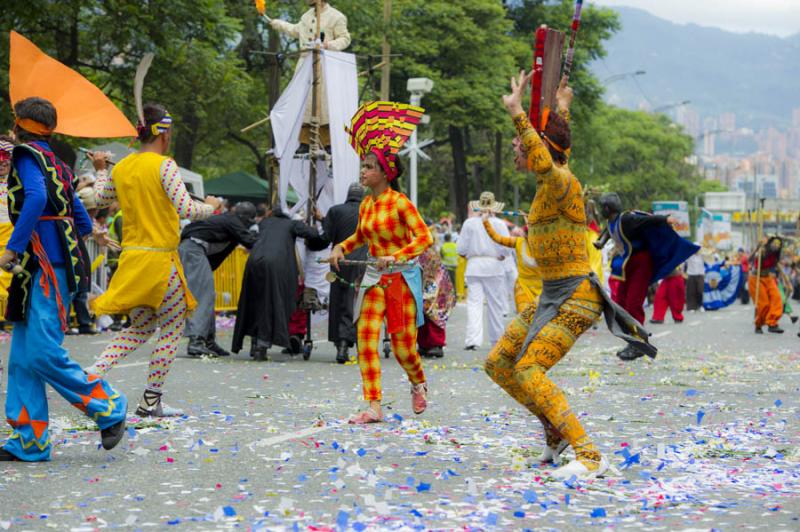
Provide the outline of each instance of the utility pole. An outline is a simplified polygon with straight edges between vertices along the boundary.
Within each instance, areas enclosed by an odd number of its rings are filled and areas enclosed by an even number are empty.
[[[316,207],[317,178],[318,174],[317,167],[320,144],[319,134],[320,130],[320,95],[319,91],[320,79],[320,47],[319,43],[321,31],[321,13],[322,9],[321,0],[316,0],[315,5],[316,28],[315,41],[312,58],[313,62],[312,66],[313,72],[312,94],[311,123],[309,154],[310,173],[309,178],[309,186],[306,217],[309,224],[314,222],[314,211]]]
[[[381,100],[385,101],[389,101],[391,68],[391,45],[389,41],[389,31],[391,22],[392,8],[392,0],[384,0],[384,33],[382,51],[382,61],[383,65],[381,71]]]

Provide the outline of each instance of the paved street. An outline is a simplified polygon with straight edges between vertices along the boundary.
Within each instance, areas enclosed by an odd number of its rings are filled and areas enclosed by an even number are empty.
[[[735,306],[722,312],[689,314],[685,323],[650,326],[661,352],[657,360],[622,364],[613,354],[621,345],[601,328],[586,334],[568,357],[551,372],[615,469],[608,477],[583,484],[549,481],[547,467],[526,466],[526,459],[538,456],[543,439],[539,424],[489,381],[481,367],[489,346],[472,353],[461,351],[466,311],[459,304],[448,328],[450,343],[445,359],[424,362],[431,389],[430,410],[418,417],[411,413],[408,385],[394,359],[384,363],[386,423],[367,427],[348,426],[344,420],[361,406],[358,366],[336,366],[333,345],[319,341],[310,361],[273,353],[270,362],[256,363],[241,355],[230,360],[177,360],[167,384],[167,403],[186,409],[187,417],[159,423],[130,418],[129,436],[110,454],[98,449],[99,436],[78,413],[50,391],[55,447],[52,463],[0,465],[0,529],[22,530],[51,528],[81,530],[109,527],[136,529],[174,526],[189,529],[259,528],[308,530],[345,529],[577,529],[584,526],[661,529],[800,529],[800,401],[800,341],[793,326],[785,335],[754,336],[750,322],[752,307]],[[144,384],[148,352],[141,351],[110,373],[110,380],[136,402]],[[79,363],[88,366],[110,337],[70,337],[66,343]],[[222,342],[229,345],[231,330],[221,331]],[[7,338],[1,350],[4,362],[9,348]]]

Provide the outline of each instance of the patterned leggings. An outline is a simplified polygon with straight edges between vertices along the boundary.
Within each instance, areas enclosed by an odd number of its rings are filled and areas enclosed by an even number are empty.
[[[160,391],[175,357],[183,332],[187,309],[184,289],[177,272],[174,268],[169,279],[167,290],[161,305],[157,310],[139,306],[130,312],[131,326],[126,330],[121,331],[107,347],[92,367],[86,371],[91,374],[103,375],[129,354],[148,341],[151,336],[160,328],[157,344],[151,355],[147,383],[147,390]]]
[[[548,447],[555,447],[562,439],[566,439],[576,452],[576,457],[590,468],[600,462],[600,455],[593,443],[570,408],[562,391],[547,377],[546,372],[568,352],[578,337],[591,326],[601,313],[600,297],[586,280],[573,296],[564,303],[556,317],[541,330],[533,340],[522,358],[516,363],[516,357],[521,349],[536,310],[536,304],[531,304],[509,324],[503,336],[494,347],[486,360],[485,369],[490,378],[539,419],[543,425]]]
[[[386,310],[386,304],[383,287],[377,285],[368,289],[364,297],[357,326],[359,362],[362,378],[364,400],[369,401],[378,401],[382,399],[380,355],[378,349],[382,326]],[[402,332],[391,334],[392,349],[398,362],[407,373],[409,381],[415,385],[426,381],[417,347],[416,304],[413,296],[405,282],[401,280],[403,291],[403,327]]]

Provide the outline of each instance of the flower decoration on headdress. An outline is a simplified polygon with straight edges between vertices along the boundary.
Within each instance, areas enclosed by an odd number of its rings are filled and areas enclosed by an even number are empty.
[[[397,154],[413,132],[424,114],[424,108],[403,103],[380,101],[364,103],[357,111],[352,119],[350,128],[346,128],[351,138],[351,144],[362,160],[368,153],[374,153],[390,182],[397,177]]]
[[[266,9],[265,0],[255,0],[255,6],[257,10],[260,15],[264,15]]]

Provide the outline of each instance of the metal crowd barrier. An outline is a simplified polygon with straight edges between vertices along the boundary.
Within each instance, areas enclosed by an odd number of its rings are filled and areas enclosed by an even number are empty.
[[[225,312],[237,310],[245,267],[246,262],[249,254],[242,247],[237,247],[226,259],[214,273],[215,289],[216,293],[215,310],[218,312]]]

